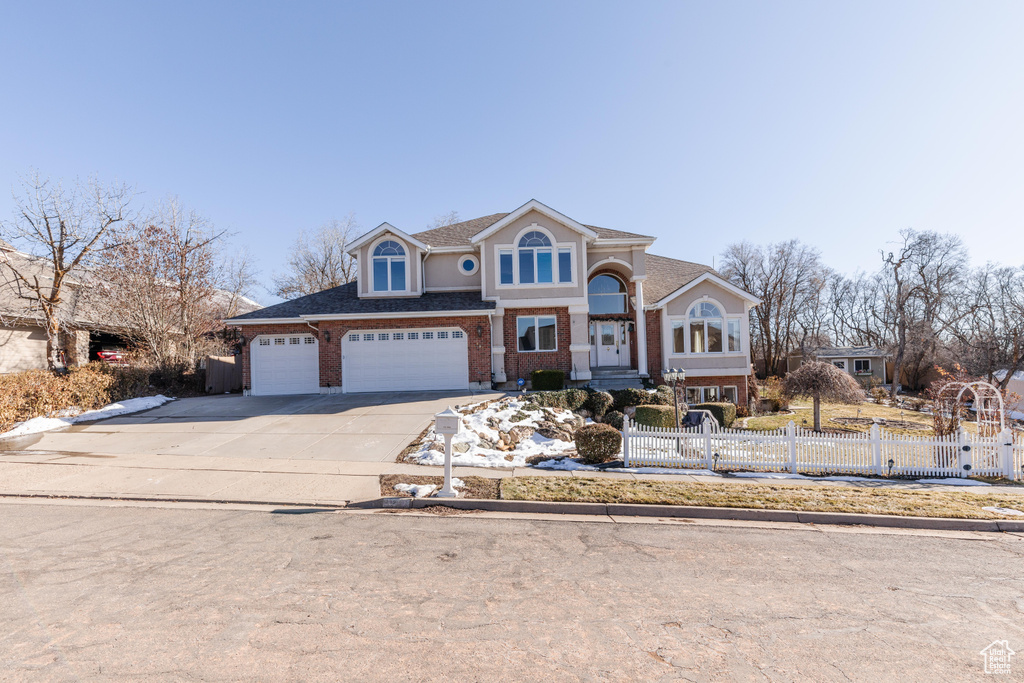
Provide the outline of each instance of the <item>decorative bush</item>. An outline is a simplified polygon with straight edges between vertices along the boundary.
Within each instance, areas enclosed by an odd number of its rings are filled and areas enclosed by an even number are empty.
[[[878,405],[887,405],[889,401],[889,393],[881,387],[874,387],[870,392],[872,397]]]
[[[584,407],[588,397],[588,394],[585,390],[576,388],[570,388],[565,390],[565,401],[567,409],[574,411]]]
[[[917,412],[921,412],[924,408],[927,402],[921,398],[910,398],[905,400],[906,407],[913,411]]]
[[[566,409],[566,395],[564,391],[545,391],[530,394],[530,400],[541,407]]]
[[[673,406],[651,405],[645,406],[637,406],[634,419],[638,424],[647,426],[663,428],[675,428],[675,409]],[[680,416],[686,412],[683,406],[680,406]]]
[[[613,411],[606,413],[602,422],[611,426],[618,430],[623,429],[624,413],[617,411]]]
[[[611,409],[614,403],[614,400],[610,393],[604,392],[597,391],[590,393],[584,405],[585,408],[591,412],[595,421],[600,421],[607,411]]]
[[[653,396],[650,403],[653,405],[674,405],[673,388],[664,384],[657,387],[655,394],[650,395]]]
[[[576,447],[582,461],[588,464],[596,464],[606,462],[617,456],[621,449],[622,439],[620,432],[610,425],[606,424],[595,423],[584,426],[577,431],[575,437]]]
[[[622,411],[627,407],[632,407],[651,404],[655,402],[652,394],[646,390],[631,388],[617,390],[612,390],[609,392],[612,396],[614,401],[613,406],[614,410]]]
[[[712,403],[706,403],[700,404],[694,407],[695,409],[706,410],[714,416],[722,427],[730,428],[735,421],[737,414],[737,410],[735,404],[728,402],[716,402]]]
[[[558,370],[534,370],[531,374],[531,388],[535,391],[559,391],[563,389],[564,385],[565,372]]]
[[[750,410],[745,406],[736,406],[736,418],[745,418],[750,416]]]

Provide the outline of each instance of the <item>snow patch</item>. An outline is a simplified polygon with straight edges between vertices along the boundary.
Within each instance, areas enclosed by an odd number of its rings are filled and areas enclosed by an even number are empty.
[[[929,484],[935,484],[955,486],[990,486],[990,483],[970,479],[954,478],[941,478],[937,479],[918,479],[916,483]]]
[[[991,506],[993,507],[982,507],[983,510],[999,514],[1013,516],[1024,516],[1024,511],[1014,509],[999,507]]]
[[[61,411],[58,417],[42,417],[34,418],[18,424],[8,432],[0,433],[0,438],[12,438],[54,430],[70,426],[75,423],[110,418],[151,409],[157,407],[175,399],[160,395],[148,397],[134,398],[111,404],[98,409],[84,412],[79,412],[74,409],[66,409]]]
[[[394,485],[395,490],[402,492],[411,494],[415,498],[427,497],[436,490],[439,486],[428,484],[410,484],[400,483]]]

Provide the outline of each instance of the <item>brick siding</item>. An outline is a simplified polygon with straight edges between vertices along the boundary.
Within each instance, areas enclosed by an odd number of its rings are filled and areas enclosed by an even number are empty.
[[[491,380],[491,354],[490,323],[487,315],[466,317],[443,317],[396,319],[367,319],[319,322],[317,332],[303,324],[269,324],[240,327],[240,332],[247,342],[242,346],[243,388],[251,389],[251,372],[250,349],[252,340],[259,335],[288,334],[312,334],[319,338],[319,360],[320,386],[324,388],[342,386],[342,373],[341,344],[346,333],[355,330],[411,329],[439,327],[454,327],[462,329],[466,334],[469,358],[468,381],[488,384]],[[325,341],[324,334],[329,332],[330,342]]]
[[[648,372],[655,385],[664,384],[662,373],[663,368],[662,355],[661,311],[645,311],[646,320],[647,354]]]
[[[513,383],[519,378],[529,381],[532,370],[543,369],[563,370],[568,378],[572,368],[572,362],[570,348],[571,339],[570,318],[567,307],[560,308],[510,308],[505,310],[503,328],[505,355],[505,368],[507,380]],[[527,316],[552,316],[556,317],[557,349],[552,351],[518,352],[517,318]]]

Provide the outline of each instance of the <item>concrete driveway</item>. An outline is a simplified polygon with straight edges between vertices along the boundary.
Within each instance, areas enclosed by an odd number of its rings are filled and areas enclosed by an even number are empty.
[[[449,406],[463,405],[497,395],[459,392],[424,392],[420,393],[269,397],[216,396],[177,400],[152,410],[18,439],[0,440],[0,494],[164,498],[288,503],[292,501],[342,503],[378,497],[377,478],[380,474],[418,470],[418,466],[395,463],[402,450],[430,424],[433,415]]]
[[[431,423],[433,415],[451,405],[471,403],[474,396],[462,393],[428,392],[413,394],[364,394],[317,396],[244,397],[235,395],[181,399],[142,413],[73,426],[65,430],[4,442],[4,450],[41,451],[103,455],[160,455],[299,460],[332,460],[354,462],[392,462],[406,445]]]

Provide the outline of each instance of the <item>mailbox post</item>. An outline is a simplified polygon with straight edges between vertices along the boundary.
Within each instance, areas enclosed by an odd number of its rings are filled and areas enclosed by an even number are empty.
[[[441,490],[437,493],[437,497],[456,497],[457,493],[452,486],[452,437],[461,431],[461,416],[450,407],[448,409],[435,415],[435,432],[444,436],[445,446],[444,484]]]

